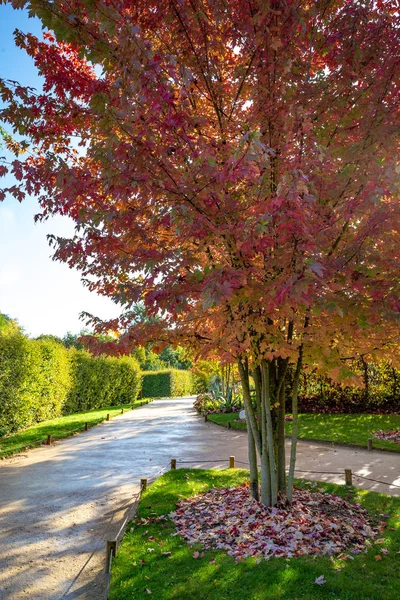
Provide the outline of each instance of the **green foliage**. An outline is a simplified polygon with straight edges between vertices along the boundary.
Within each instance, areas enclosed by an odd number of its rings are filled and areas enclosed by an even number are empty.
[[[12,319],[7,315],[2,313],[0,313],[0,335],[4,335],[18,332],[22,333],[22,330],[16,321]]]
[[[33,340],[23,334],[16,323],[4,315],[0,315],[0,436],[23,429],[41,421],[57,418],[61,415],[84,410],[97,409],[107,406],[134,403],[137,398],[141,383],[139,363],[132,357],[94,357],[86,351],[66,348],[62,341],[48,334]]]
[[[30,345],[35,347],[35,354],[37,362],[36,377],[29,394],[31,399],[32,423],[36,423],[41,421],[58,417],[60,415],[72,382],[71,369],[71,363],[68,350],[60,343],[49,338],[28,340]]]
[[[31,347],[27,338],[18,332],[5,334],[0,335],[0,436],[28,425],[32,422],[31,420],[29,396],[27,392],[34,380],[32,370],[34,360],[30,351]]]
[[[219,375],[220,371],[220,365],[219,361],[215,360],[198,360],[195,364],[192,369],[194,380],[194,393],[200,394],[208,392],[209,390],[210,383],[213,377]]]
[[[0,434],[8,433],[28,426],[42,420],[57,417],[60,413],[70,385],[70,363],[67,350],[61,345],[49,339],[37,340],[31,340],[18,331],[12,331],[5,334],[0,334]]]
[[[203,393],[198,395],[193,405],[198,412],[203,415],[213,414],[217,414],[221,412],[220,402],[214,398],[211,394]]]
[[[63,343],[65,347],[69,348],[73,347],[79,350],[83,349],[84,348],[83,343],[79,342],[78,339],[80,336],[85,334],[85,332],[81,332],[79,335],[75,334],[70,333],[72,332],[67,332],[64,336],[62,340],[62,344]]]
[[[116,404],[132,403],[136,400],[140,387],[140,370],[138,362],[132,357],[124,357],[120,358],[103,356],[94,357],[84,350],[71,350],[74,377],[73,384],[64,407],[64,413],[68,413],[93,409]]]
[[[180,347],[173,348],[172,346],[168,346],[159,354],[155,353],[150,346],[145,347],[139,346],[132,351],[132,355],[137,359],[143,371],[157,371],[171,368],[181,370],[186,370],[192,367],[192,362],[187,352],[184,348]]]
[[[358,385],[348,386],[335,382],[327,377],[320,376],[314,371],[304,371],[301,380],[299,394],[299,407],[302,412],[320,412],[365,413],[383,412],[392,413],[400,412],[400,371],[387,362],[378,363],[369,363],[361,361],[352,363],[351,370],[358,378]],[[290,397],[290,388],[288,396]]]
[[[172,370],[155,371],[143,372],[142,393],[142,397],[176,397],[190,395],[193,391],[193,378],[191,372],[183,370],[170,369]]]
[[[158,357],[165,365],[167,367],[178,369],[184,369],[186,370],[191,368],[193,364],[185,349],[179,346],[175,348],[168,346],[162,350]]]

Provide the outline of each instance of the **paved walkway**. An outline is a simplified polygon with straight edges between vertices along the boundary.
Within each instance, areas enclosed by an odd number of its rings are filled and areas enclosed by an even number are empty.
[[[42,447],[1,462],[0,467],[0,600],[104,600],[104,584],[105,540],[115,536],[125,515],[126,506],[138,490],[140,477],[150,477],[169,465],[170,458],[194,461],[190,466],[203,466],[200,461],[218,459],[215,466],[227,466],[229,455],[235,455],[238,460],[246,462],[246,435],[242,432],[225,429],[204,421],[192,408],[192,399],[187,398],[156,401],[112,420],[86,432],[50,447]],[[359,450],[301,442],[299,446],[297,467],[303,471],[343,471],[345,467],[367,477],[400,485],[400,455],[376,451]],[[356,485],[400,496],[400,489],[359,479]],[[303,474],[316,479],[343,482],[342,476]]]

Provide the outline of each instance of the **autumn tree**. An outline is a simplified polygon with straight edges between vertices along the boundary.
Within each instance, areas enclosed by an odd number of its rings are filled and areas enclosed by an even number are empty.
[[[152,340],[193,346],[200,354],[218,353],[223,360],[237,362],[241,374],[248,426],[252,494],[258,498],[257,455],[261,462],[261,501],[274,506],[280,495],[291,500],[297,440],[297,387],[304,361],[339,377],[351,376],[345,360],[359,352],[393,357],[398,338],[399,298],[399,170],[398,166],[400,34],[398,8],[396,0],[228,0],[68,0],[14,0],[13,6],[26,6],[44,22],[44,39],[16,31],[15,42],[31,56],[45,83],[41,92],[2,80],[3,119],[10,129],[7,143],[16,158],[0,169],[14,173],[16,184],[2,191],[22,199],[26,193],[37,195],[43,210],[40,219],[55,213],[70,215],[77,225],[74,239],[53,238],[55,257],[81,270],[88,287],[110,297],[127,308],[127,314],[104,328],[127,330],[118,343],[127,347]],[[293,437],[288,483],[285,468],[285,380],[289,367],[293,372]],[[129,309],[140,300],[154,318],[130,327]],[[250,374],[255,384],[255,398],[250,397]]]

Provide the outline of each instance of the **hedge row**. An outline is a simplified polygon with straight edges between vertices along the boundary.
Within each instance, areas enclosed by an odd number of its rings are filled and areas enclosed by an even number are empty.
[[[107,406],[132,403],[137,399],[140,388],[141,380],[139,364],[133,357],[126,356],[117,358],[106,356],[94,357],[87,352],[74,350],[72,354],[72,360],[73,382],[65,401],[64,414],[69,413],[101,408]]]
[[[142,397],[179,397],[192,394],[194,390],[193,377],[191,372],[183,370],[172,369],[172,370],[152,371],[142,372]]]
[[[318,376],[313,372],[303,372],[299,392],[299,411],[304,412],[350,413],[400,413],[400,372],[387,363],[376,364],[361,362],[353,366],[353,371],[360,377],[360,386],[356,387],[345,386],[334,382],[328,378]]]
[[[136,400],[140,387],[140,370],[137,361],[131,357],[116,358],[112,357],[93,357],[85,351],[66,348],[55,341],[48,339],[30,340],[20,332],[9,328],[0,334],[0,436],[29,426],[38,422],[73,412],[132,402]]]
[[[38,422],[56,417],[60,415],[72,382],[71,365],[67,350],[61,345],[49,340],[30,340],[20,333],[16,332],[9,335],[0,335],[0,435],[26,427]]]

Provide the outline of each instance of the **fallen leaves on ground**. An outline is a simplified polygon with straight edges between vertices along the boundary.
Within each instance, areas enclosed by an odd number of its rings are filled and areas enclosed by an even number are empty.
[[[211,490],[202,495],[180,501],[175,512],[169,515],[175,524],[178,533],[184,537],[189,544],[199,543],[206,549],[222,549],[238,560],[252,556],[257,558],[286,557],[295,557],[303,555],[336,554],[349,549],[356,555],[368,547],[370,538],[375,538],[379,533],[379,529],[370,523],[367,512],[359,504],[351,504],[342,498],[332,494],[295,489],[292,507],[283,504],[274,508],[268,508],[250,497],[248,483],[238,487]]]
[[[373,436],[376,438],[387,441],[391,441],[400,444],[400,429],[396,429],[398,430],[390,430],[386,431],[380,430],[373,433]]]

